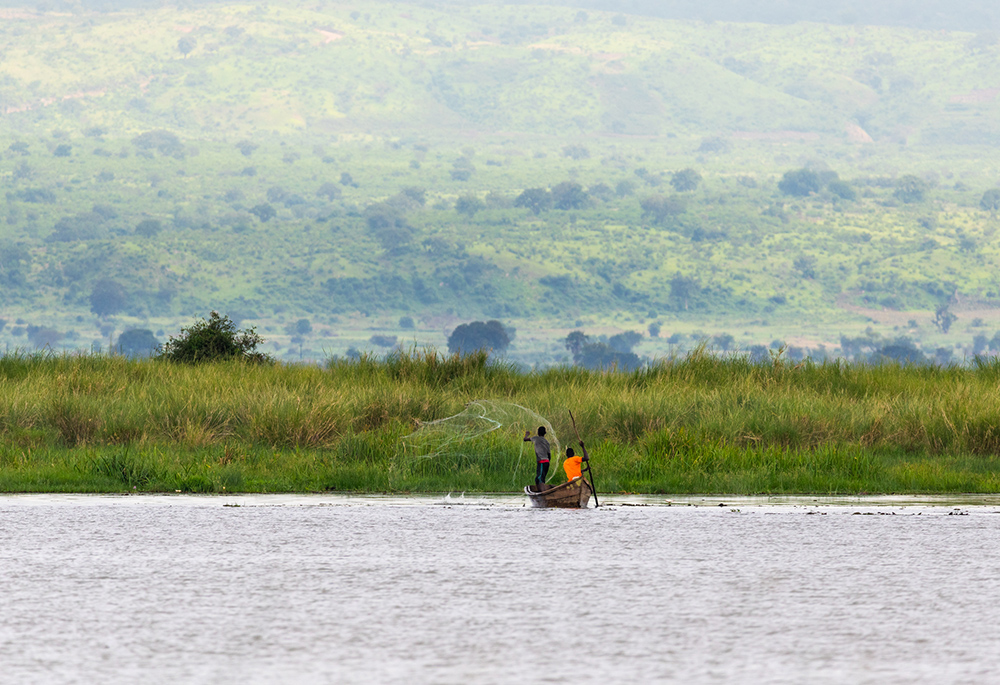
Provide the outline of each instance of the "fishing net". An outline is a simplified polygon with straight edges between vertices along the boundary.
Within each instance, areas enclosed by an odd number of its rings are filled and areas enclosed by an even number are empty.
[[[515,403],[491,400],[477,400],[469,403],[463,411],[453,416],[419,424],[417,430],[403,439],[404,453],[418,459],[442,459],[464,464],[473,463],[499,471],[510,470],[514,479],[530,470],[533,478],[535,462],[533,443],[522,441],[526,430],[536,436],[538,427],[546,426],[546,437],[551,447],[551,461],[547,481],[553,478],[561,461],[561,453],[558,438],[549,421],[538,413]],[[524,461],[525,471],[520,470]]]

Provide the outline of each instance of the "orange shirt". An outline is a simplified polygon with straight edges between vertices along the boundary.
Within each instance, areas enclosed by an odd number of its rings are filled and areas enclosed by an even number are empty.
[[[574,456],[564,460],[563,465],[568,480],[581,477],[582,473],[581,465],[583,458],[579,456]]]

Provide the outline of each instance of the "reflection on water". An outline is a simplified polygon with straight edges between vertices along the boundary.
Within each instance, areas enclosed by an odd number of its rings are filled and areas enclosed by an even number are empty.
[[[847,500],[769,504],[756,499],[688,498],[663,506],[667,498],[607,498],[613,505],[590,511],[531,510],[516,497],[453,496],[449,498],[303,497],[127,497],[41,496],[0,498],[0,682],[485,682],[902,683],[995,682],[1000,675],[1000,584],[997,580],[1000,504],[987,499],[938,502]]]

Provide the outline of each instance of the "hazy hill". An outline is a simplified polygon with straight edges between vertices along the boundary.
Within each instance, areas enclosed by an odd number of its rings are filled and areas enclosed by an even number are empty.
[[[372,330],[441,344],[448,329],[469,318],[498,317],[517,325],[523,358],[553,361],[566,354],[556,339],[575,326],[606,333],[656,324],[686,337],[732,331],[743,345],[793,337],[803,345],[836,347],[840,336],[874,324],[884,337],[906,334],[934,345],[971,340],[973,319],[992,327],[991,303],[1000,299],[993,218],[980,202],[1000,176],[992,146],[1000,139],[998,47],[988,34],[853,25],[704,23],[566,7],[367,3],[362,9],[331,3],[257,5],[216,3],[95,11],[75,4],[70,11],[0,10],[0,176],[5,186],[0,244],[0,339],[12,346],[44,341],[75,348],[106,340],[107,332],[135,325],[171,333],[179,323],[214,306],[261,324],[287,355],[367,344]],[[812,195],[791,196],[777,188],[782,174],[805,165],[825,179]],[[947,336],[932,326],[933,311],[946,304],[964,317]],[[546,206],[515,206],[523,190],[557,191]],[[674,175],[689,167],[702,178],[692,189],[673,186]],[[292,332],[301,317],[316,323],[306,336]],[[111,312],[94,302],[106,296],[123,302]],[[414,318],[416,329],[399,327],[401,315]],[[647,353],[667,349],[647,336]],[[836,173],[848,189],[829,190]]]

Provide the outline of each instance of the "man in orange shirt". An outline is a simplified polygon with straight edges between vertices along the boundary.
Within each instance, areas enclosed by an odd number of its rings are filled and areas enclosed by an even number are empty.
[[[580,445],[584,453],[583,457],[576,456],[572,447],[566,449],[566,458],[563,463],[563,467],[567,477],[567,480],[571,481],[582,476],[582,462],[589,462],[589,456],[586,451],[584,444],[581,440]]]

